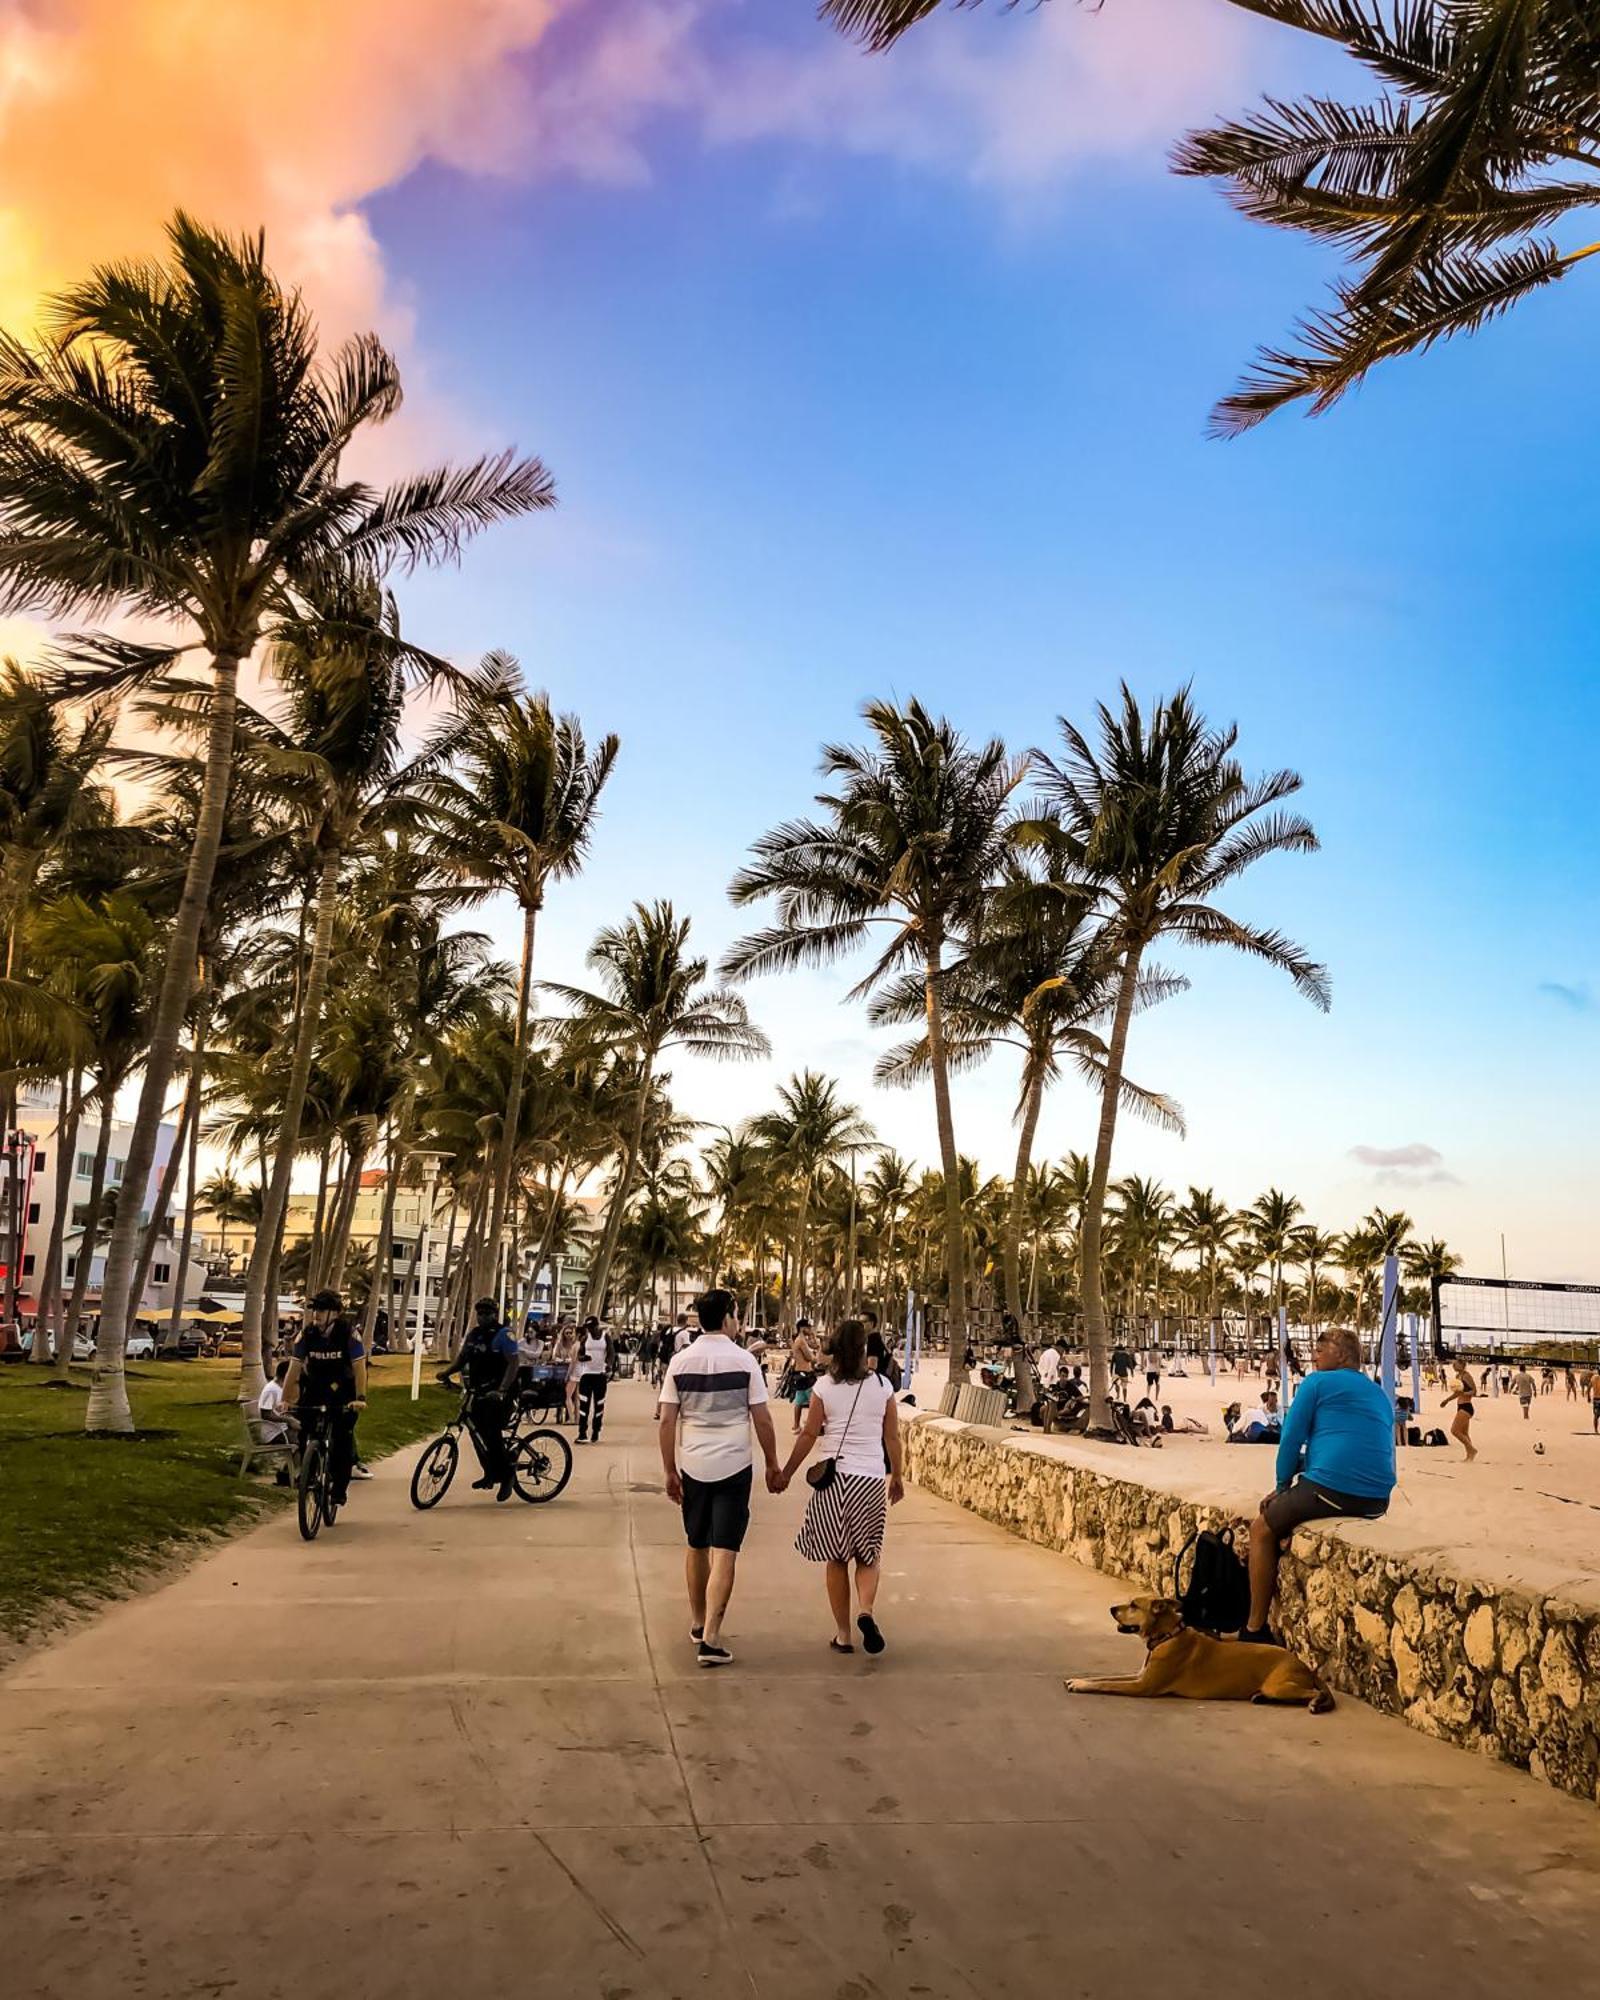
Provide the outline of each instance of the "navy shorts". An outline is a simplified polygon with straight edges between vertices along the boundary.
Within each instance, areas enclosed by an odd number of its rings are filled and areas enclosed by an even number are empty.
[[[736,1552],[741,1548],[749,1523],[754,1467],[750,1466],[727,1478],[714,1481],[700,1481],[685,1473],[680,1474],[683,1491],[682,1512],[687,1546],[695,1550],[720,1549]]]

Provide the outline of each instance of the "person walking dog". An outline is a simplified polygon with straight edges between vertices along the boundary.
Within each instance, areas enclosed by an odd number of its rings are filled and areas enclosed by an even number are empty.
[[[828,1644],[835,1653],[853,1653],[851,1563],[858,1614],[855,1621],[867,1654],[881,1654],[887,1644],[875,1617],[888,1504],[901,1501],[904,1491],[898,1408],[889,1379],[868,1367],[865,1328],[858,1319],[842,1321],[832,1336],[827,1372],[817,1379],[801,1431],[777,1485],[780,1492],[820,1443],[823,1456],[806,1475],[811,1491],[796,1548],[808,1561],[825,1565],[827,1594],[836,1629]]]

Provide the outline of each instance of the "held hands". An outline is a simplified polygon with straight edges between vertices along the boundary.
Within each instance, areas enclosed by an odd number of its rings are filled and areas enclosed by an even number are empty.
[[[790,1473],[774,1464],[768,1466],[766,1473],[766,1484],[770,1494],[779,1495],[785,1492],[790,1482]]]

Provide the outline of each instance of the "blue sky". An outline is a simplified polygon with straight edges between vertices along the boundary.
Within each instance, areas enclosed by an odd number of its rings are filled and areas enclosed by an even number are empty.
[[[412,393],[406,438],[428,453],[515,441],[544,455],[560,480],[561,513],[485,540],[461,572],[407,582],[401,601],[419,638],[460,655],[507,646],[557,702],[624,743],[590,869],[552,899],[540,942],[549,976],[578,978],[587,939],[636,897],[671,896],[714,959],[737,930],[724,890],[754,833],[807,804],[819,742],[850,733],[864,697],[915,693],[972,732],[1049,745],[1060,711],[1083,722],[1123,676],[1147,696],[1189,679],[1213,716],[1238,719],[1246,762],[1299,768],[1324,851],[1247,878],[1233,906],[1284,928],[1329,962],[1336,1000],[1325,1020],[1268,971],[1213,955],[1191,964],[1194,992],[1137,1025],[1130,1066],[1186,1107],[1186,1142],[1125,1126],[1116,1165],[1247,1201],[1275,1182],[1336,1229],[1380,1202],[1453,1241],[1473,1271],[1497,1270],[1503,1228],[1514,1274],[1600,1278],[1591,1219],[1600,998],[1592,757],[1600,710],[1591,663],[1595,555],[1592,267],[1478,338],[1386,370],[1325,419],[1282,418],[1227,446],[1202,435],[1208,405],[1319,291],[1326,258],[1233,216],[1214,188],[1169,177],[1163,153],[1186,124],[1340,75],[1331,55],[1211,0],[1135,0],[950,14],[883,59],[866,59],[811,20],[809,0],[526,0],[463,14],[446,0],[218,8],[233,26],[219,42],[179,0],[48,1],[21,27],[0,20],[0,56],[27,31],[0,156],[32,231],[0,228],[0,297],[48,275],[38,258],[123,248],[180,197],[228,222],[262,222],[332,328],[374,322],[400,344]],[[802,1063],[836,1072],[895,1146],[931,1158],[930,1106],[870,1088],[872,1040],[838,973],[755,984],[748,995],[776,1050],[758,1070],[681,1069],[686,1108],[733,1120]],[[1015,1076],[1001,1062],[959,1089],[959,1140],[992,1170],[1009,1164]],[[1093,1105],[1067,1084],[1045,1113],[1044,1150],[1089,1146]],[[148,144],[119,147],[117,176],[79,186],[98,134],[144,123]],[[227,131],[175,114],[225,60]],[[50,74],[49,23],[70,55],[28,124],[27,79]]]
[[[1398,1205],[1490,1272],[1506,1230],[1514,1272],[1599,1277],[1585,1212],[1595,1164],[1597,842],[1590,768],[1600,708],[1592,669],[1592,408],[1581,280],[1480,338],[1381,374],[1329,418],[1285,418],[1227,446],[1202,437],[1208,403],[1313,294],[1322,260],[1233,216],[1210,187],[1166,177],[1159,143],[1010,200],[952,173],[772,141],[714,150],[669,117],[645,133],[649,181],[618,189],[561,178],[491,190],[426,167],[369,209],[386,261],[416,304],[419,342],[476,420],[541,449],[561,478],[563,519],[473,554],[469,575],[412,586],[414,619],[463,646],[504,644],[594,729],[619,728],[624,751],[590,872],[551,904],[546,965],[572,976],[590,931],[632,897],[671,894],[714,954],[736,930],[722,891],[750,836],[808,801],[818,741],[849,732],[864,696],[916,692],[973,731],[1050,744],[1059,711],[1082,721],[1121,675],[1148,694],[1190,678],[1209,712],[1238,719],[1247,761],[1299,768],[1323,853],[1265,867],[1233,897],[1240,912],[1279,923],[1330,963],[1336,1005],[1324,1020],[1269,971],[1210,955],[1190,964],[1195,990],[1137,1028],[1134,1070],[1186,1106],[1186,1142],[1126,1128],[1117,1164],[1247,1200],[1270,1182],[1295,1190],[1325,1226]],[[833,974],[754,986],[749,1001],[777,1045],[771,1077],[807,1061],[841,1074],[896,1145],[927,1158],[932,1121],[923,1099],[871,1091],[869,1033]],[[1014,1078],[1000,1061],[960,1092],[961,1143],[994,1169],[1007,1163]],[[704,1070],[682,1078],[692,1109],[732,1119],[760,1096],[766,1076]],[[1092,1105],[1066,1084],[1045,1117],[1046,1149],[1088,1147]],[[1438,1160],[1385,1170],[1352,1158],[1353,1149],[1432,1148]]]

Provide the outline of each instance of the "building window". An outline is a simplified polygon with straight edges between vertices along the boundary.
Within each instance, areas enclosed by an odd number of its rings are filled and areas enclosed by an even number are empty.
[[[155,1263],[152,1272],[153,1281],[158,1285],[167,1283],[170,1279],[170,1264]]]
[[[30,1225],[38,1224],[41,1218],[41,1205],[37,1203],[31,1203],[28,1209],[28,1221]]]
[[[65,1276],[71,1278],[75,1276],[78,1262],[76,1254],[67,1256],[65,1267]]]
[[[23,1277],[33,1276],[35,1267],[35,1256],[31,1253],[26,1253],[23,1258],[21,1268]]]
[[[41,1173],[47,1169],[47,1154],[43,1151],[36,1151],[34,1157],[34,1171]]]
[[[120,1183],[126,1164],[126,1160],[113,1158],[108,1160],[107,1177],[110,1184]]]
[[[93,1173],[95,1154],[91,1152],[80,1151],[77,1157],[76,1174],[79,1179],[90,1179]]]

